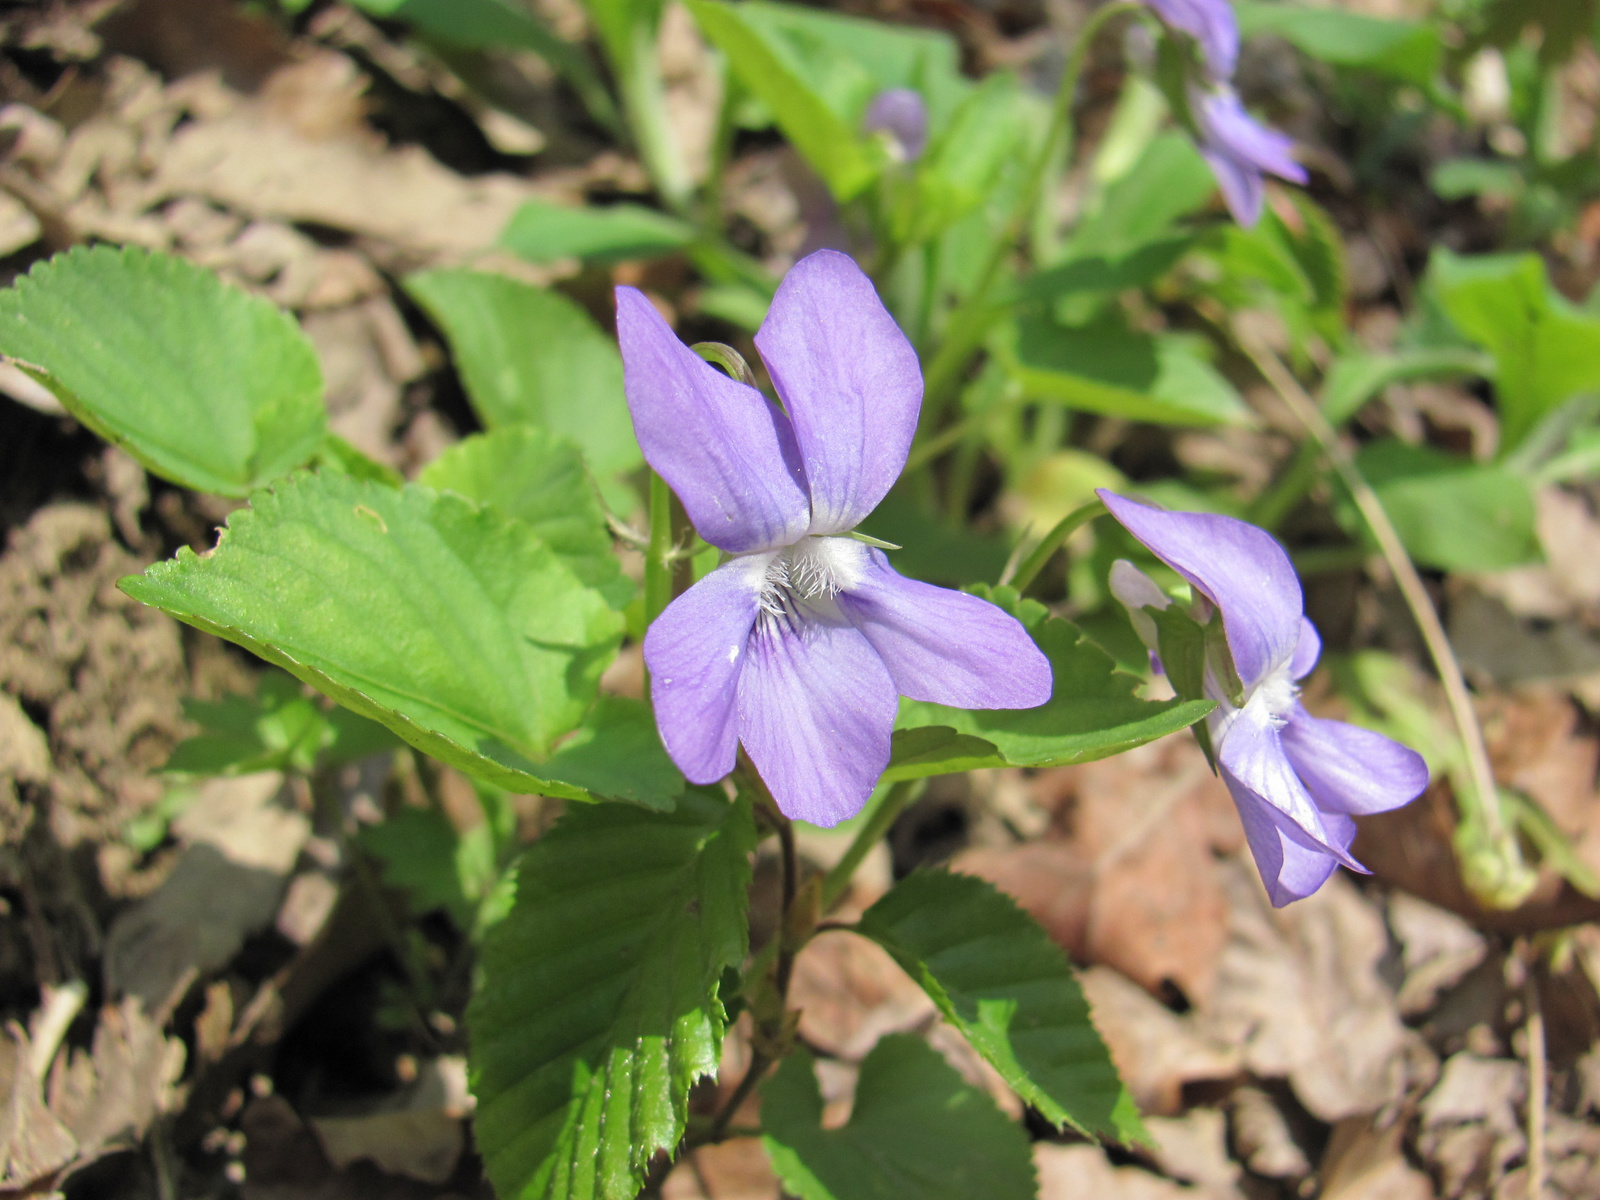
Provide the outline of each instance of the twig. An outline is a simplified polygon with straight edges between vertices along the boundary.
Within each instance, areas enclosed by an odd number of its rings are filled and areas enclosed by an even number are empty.
[[[1543,1200],[1547,1170],[1546,1131],[1547,1090],[1546,1037],[1540,992],[1537,977],[1537,955],[1529,953],[1525,963],[1524,1002],[1526,1010],[1525,1034],[1529,1077],[1527,1110],[1526,1114],[1528,1147],[1528,1200]]]
[[[1443,686],[1450,711],[1465,751],[1466,763],[1489,842],[1498,850],[1507,844],[1508,833],[1483,734],[1458,661],[1428,592],[1385,509],[1322,411],[1279,357],[1239,320],[1232,325],[1236,341],[1291,412],[1318,443],[1345,486],[1374,537],[1427,648]]]

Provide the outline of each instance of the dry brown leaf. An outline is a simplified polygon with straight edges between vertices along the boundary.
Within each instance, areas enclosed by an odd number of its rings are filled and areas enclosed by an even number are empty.
[[[796,960],[789,996],[790,1006],[801,1011],[800,1031],[810,1042],[848,1060],[861,1060],[882,1035],[933,1023],[936,1012],[934,1003],[882,948],[867,939],[849,933],[829,933],[812,940]]]
[[[1228,1079],[1239,1071],[1243,1062],[1240,1048],[1209,1036],[1192,1015],[1177,1015],[1112,968],[1096,966],[1081,973],[1080,979],[1093,1013],[1094,1023],[1106,1042],[1118,1070],[1142,1111],[1155,1114],[1172,1114],[1180,1111],[1182,1087],[1195,1081]]]
[[[1373,906],[1344,877],[1335,875],[1318,893],[1282,910],[1272,909],[1253,867],[1236,858],[1226,874],[1232,905],[1232,923],[1212,1000],[1201,1009],[1204,1027],[1213,1038],[1243,1048],[1245,1066],[1261,1078],[1287,1078],[1306,1109],[1324,1121],[1376,1110],[1397,1100],[1404,1090],[1406,1033],[1400,1022],[1395,998],[1376,970],[1389,945],[1383,921]]]
[[[752,1138],[739,1138],[714,1146],[701,1147],[680,1161],[666,1181],[662,1193],[663,1200],[776,1200],[780,1193],[779,1185],[760,1141]]]
[[[473,1107],[467,1085],[465,1060],[455,1055],[422,1062],[417,1080],[402,1094],[379,1101],[363,1114],[308,1118],[306,1123],[317,1136],[330,1162],[342,1169],[359,1160],[368,1159],[386,1172],[432,1183],[443,1183],[451,1177],[465,1147],[463,1120]]]
[[[56,1047],[82,996],[81,986],[75,994],[63,989],[46,993],[46,1002],[28,1034],[13,1022],[9,1030],[15,1052],[7,1102],[0,1125],[0,1188],[50,1187],[59,1179],[105,1155],[136,1146],[153,1120],[174,1106],[173,1086],[182,1072],[185,1054],[182,1042],[168,1038],[133,997],[101,1010],[90,1050],[57,1054]],[[69,1001],[65,1019],[52,1020],[53,998]],[[39,1077],[55,1061],[43,1088]]]
[[[321,225],[380,241],[400,253],[400,264],[464,260],[492,246],[516,209],[538,191],[531,183],[509,175],[459,176],[417,146],[390,148],[378,134],[353,122],[329,122],[317,116],[329,105],[347,106],[353,89],[358,97],[361,82],[346,75],[349,59],[331,52],[279,70],[260,97],[238,97],[229,111],[179,128],[161,157],[151,199],[199,195],[254,218]]]
[[[1235,1188],[1241,1175],[1240,1165],[1229,1155],[1227,1122],[1223,1113],[1217,1108],[1196,1108],[1181,1117],[1150,1116],[1145,1119],[1145,1125],[1155,1144],[1150,1156],[1164,1173],[1183,1182],[1200,1186],[1214,1192],[1227,1193]]]
[[[1431,1179],[1407,1162],[1402,1147],[1403,1126],[1397,1124],[1378,1130],[1367,1118],[1350,1118],[1335,1125],[1320,1168],[1321,1200],[1434,1200],[1435,1193]]]
[[[1036,1143],[1033,1153],[1039,1179],[1039,1200],[1223,1200],[1238,1193],[1187,1187],[1134,1167],[1113,1167],[1098,1146],[1070,1146]]]
[[[1403,1016],[1419,1016],[1432,1008],[1442,992],[1458,983],[1488,955],[1488,945],[1483,936],[1461,917],[1400,891],[1388,897],[1387,910],[1389,928],[1401,948],[1404,977],[1396,1000]]]
[[[113,994],[139,996],[154,1008],[167,1004],[175,989],[228,963],[249,935],[273,921],[289,875],[311,830],[306,816],[282,803],[283,779],[280,773],[266,773],[208,780],[188,809],[173,824],[173,831],[185,847],[171,875],[151,897],[118,914],[108,934],[104,965],[107,988]]]

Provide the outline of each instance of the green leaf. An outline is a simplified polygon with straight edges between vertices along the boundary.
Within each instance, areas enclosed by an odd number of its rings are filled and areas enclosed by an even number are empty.
[[[1215,706],[1209,701],[1144,701],[1133,695],[1141,681],[1116,670],[1112,657],[1088,641],[1070,622],[1050,617],[1043,605],[1019,598],[1014,588],[970,588],[1019,619],[1050,660],[1055,685],[1050,701],[1030,710],[962,710],[916,701],[902,700],[891,763],[884,780],[908,779],[984,766],[1040,767],[1085,762],[1115,754],[1190,726]],[[986,759],[978,760],[979,740],[992,748]],[[942,750],[935,736],[943,736],[946,744]]]
[[[1462,257],[1439,248],[1429,261],[1428,288],[1453,323],[1468,337],[1494,355],[1496,392],[1502,420],[1501,454],[1511,451],[1548,415],[1571,397],[1600,390],[1600,317],[1583,313],[1564,300],[1549,284],[1543,260],[1536,254]]]
[[[1363,446],[1356,465],[1374,489],[1411,556],[1421,565],[1448,570],[1494,571],[1538,560],[1537,507],[1527,479],[1502,465],[1479,463],[1429,447],[1387,439]],[[1353,511],[1345,517],[1352,528],[1361,524]]]
[[[985,880],[943,871],[918,871],[899,882],[863,915],[857,929],[880,944],[924,988],[940,1009],[1018,1094],[1053,1124],[1130,1143],[1147,1140],[1141,1120],[1090,1017],[1087,1001],[1063,953],[1034,919]]]
[[[802,1048],[785,1060],[761,1089],[764,1144],[786,1192],[808,1200],[1032,1200],[1037,1190],[1028,1137],[983,1093],[973,1088],[928,1045],[912,1034],[892,1034],[882,1037],[862,1062],[849,1122],[839,1129],[823,1128],[823,1102],[810,1053]]]
[[[684,779],[662,745],[652,709],[642,701],[619,697],[603,696],[582,727],[542,766],[541,773],[550,779],[584,789],[591,794],[629,801],[654,810],[669,811],[684,788]]]
[[[1093,209],[1078,226],[1068,247],[1068,257],[1105,256],[1124,257],[1151,243],[1173,237],[1175,223],[1208,205],[1216,190],[1215,177],[1189,138],[1179,131],[1170,130],[1154,138],[1132,167],[1107,188]]]
[[[1007,368],[1027,398],[1053,401],[1075,409],[1142,421],[1201,426],[1244,421],[1251,415],[1236,391],[1202,356],[1195,337],[1176,334],[1150,335],[1129,330],[1119,317],[1109,316],[1079,329],[1060,326],[1047,314],[1025,315],[1014,324],[1010,341],[999,349]]]
[[[601,262],[657,257],[682,249],[695,241],[693,228],[678,219],[639,205],[620,204],[603,207],[562,205],[531,199],[516,211],[500,238],[501,244],[529,261],[544,263],[573,258]]]
[[[234,641],[391,730],[417,749],[512,790],[587,798],[585,790],[545,780],[537,764],[548,756],[557,738],[575,727],[594,698],[599,677],[621,638],[622,619],[525,525],[455,495],[417,487],[400,491],[334,474],[301,474],[253,497],[251,507],[232,514],[215,550],[201,557],[184,547],[176,558],[120,582],[124,592],[198,627]]]
[[[356,837],[362,849],[382,862],[382,881],[389,887],[405,892],[411,912],[420,916],[440,909],[445,910],[460,929],[472,929],[475,905],[465,886],[458,862],[461,839],[452,823],[439,811],[405,805],[379,823],[362,828]]]
[[[500,0],[353,0],[354,7],[378,17],[406,21],[422,34],[444,44],[468,50],[521,49],[536,53],[568,80],[593,116],[602,122],[620,129],[618,114],[596,70],[582,50],[559,37],[526,6]]]
[[[615,608],[624,608],[636,589],[621,573],[620,563],[613,551],[604,512],[575,442],[535,426],[516,425],[469,437],[447,449],[418,475],[418,483],[438,489],[453,491],[527,523],[550,548],[562,554],[579,578],[604,593]]]
[[[412,275],[406,279],[407,290],[445,331],[474,409],[488,429],[525,422],[568,437],[581,446],[591,469],[602,484],[642,463],[625,400],[621,360],[615,342],[600,331],[581,307],[559,294],[497,274],[463,270],[435,270]]]
[[[214,274],[188,261],[131,247],[76,248],[36,265],[0,295],[0,350],[51,389],[68,411],[103,438],[124,448],[155,474],[196,490],[239,497],[307,462],[317,452],[326,431],[321,372],[315,352],[292,318],[264,299],[223,284]]]
[[[1329,7],[1282,3],[1264,3],[1259,0],[1236,0],[1235,7],[1241,34],[1246,37],[1267,33],[1279,35],[1309,56],[1332,65],[1366,69],[1423,87],[1431,83],[1439,68],[1442,50],[1438,34],[1431,24],[1419,21],[1382,19]]]
[[[859,195],[876,177],[883,161],[880,147],[863,137],[857,125],[841,115],[823,98],[792,40],[776,35],[772,20],[760,21],[779,6],[756,3],[729,4],[716,0],[686,0],[705,37],[723,52],[742,85],[770,108],[779,127],[823,179],[838,200],[845,201]],[[859,115],[871,93],[871,81],[854,89],[861,97],[855,112]]]
[[[1385,354],[1353,351],[1338,357],[1327,370],[1321,395],[1321,404],[1330,423],[1338,427],[1354,416],[1366,402],[1391,384],[1421,379],[1434,379],[1487,374],[1493,369],[1493,363],[1483,355],[1467,349],[1450,347],[1422,347]]]
[[[617,805],[573,809],[525,853],[518,870],[515,907],[489,934],[481,958],[482,979],[467,1014],[477,1144],[502,1200],[632,1200],[654,1154],[675,1147],[685,1128],[689,1086],[717,1069],[726,1016],[718,992],[723,970],[741,964],[747,950],[746,897],[755,832],[749,808],[709,790],[689,790],[671,817]]]
[[[183,700],[184,714],[205,731],[178,744],[163,769],[167,771],[197,774],[237,774],[268,770],[312,771],[319,765],[340,765],[398,746],[396,738],[380,725],[342,709],[326,712],[303,692],[300,682],[281,672],[269,671],[260,676],[255,696],[232,694],[215,701]]]

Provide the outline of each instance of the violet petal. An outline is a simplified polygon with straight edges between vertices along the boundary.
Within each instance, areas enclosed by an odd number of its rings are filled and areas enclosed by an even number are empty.
[[[1426,788],[1429,778],[1428,766],[1419,754],[1381,734],[1343,722],[1314,717],[1297,705],[1279,734],[1286,754],[1317,805],[1325,813],[1368,814],[1388,811],[1410,802]]]
[[[897,711],[896,689],[881,659],[862,634],[838,616],[823,618],[805,611],[796,619],[762,617],[751,636],[749,654],[738,681],[737,696],[741,741],[783,814],[829,828],[861,811],[889,761],[891,735]]]
[[[758,601],[770,554],[736,558],[706,576],[673,601],[651,625],[643,642],[644,659],[650,673],[650,690],[658,727],[670,756],[691,782],[705,785],[725,777],[735,766],[738,735],[736,689],[758,610]]]
[[[1212,170],[1229,211],[1239,226],[1253,228],[1259,220],[1264,207],[1265,193],[1264,179],[1260,170],[1247,163],[1242,163],[1208,146],[1201,146],[1201,154]]]
[[[1295,680],[1300,680],[1309,675],[1319,661],[1322,647],[1320,635],[1309,619],[1302,617],[1301,622],[1300,633],[1290,665],[1290,677]]]
[[[1236,804],[1251,852],[1271,901],[1276,908],[1310,895],[1323,885],[1340,864],[1336,858],[1307,839],[1272,806],[1224,769],[1221,774]],[[1351,826],[1348,832],[1342,825],[1332,832],[1339,837],[1353,836],[1353,823],[1347,818],[1340,818]]]
[[[1240,711],[1216,741],[1216,761],[1232,778],[1274,809],[1289,824],[1294,825],[1307,845],[1319,846],[1352,870],[1365,870],[1330,833],[1323,814],[1298,776],[1285,750],[1276,724],[1251,705]]]
[[[645,458],[678,495],[696,529],[706,541],[731,552],[748,552],[788,545],[803,535],[811,515],[793,429],[783,413],[754,389],[726,377],[682,343],[643,294],[630,286],[616,288],[618,336],[625,369],[625,390],[636,433]]]
[[[1146,0],[1166,24],[1192,36],[1200,45],[1209,75],[1218,80],[1230,78],[1235,70],[1239,47],[1239,30],[1230,0]]]
[[[849,256],[825,249],[800,260],[781,283],[755,341],[795,429],[811,497],[810,532],[822,535],[850,530],[875,508],[902,471],[920,411],[923,383],[916,354],[881,302],[869,279]]]
[[[1115,518],[1160,559],[1167,563],[1221,610],[1228,644],[1239,675],[1248,690],[1272,670],[1289,663],[1300,638],[1304,602],[1299,582],[1283,548],[1266,531],[1234,518],[1211,514],[1168,512],[1098,489],[1097,494]]]
[[[1039,706],[1050,698],[1052,687],[1051,665],[1020,622],[990,602],[974,596],[906,578],[893,570],[883,552],[873,549],[869,567],[857,583],[836,598],[841,609],[881,657],[898,692],[913,699],[968,709],[1019,709]]]

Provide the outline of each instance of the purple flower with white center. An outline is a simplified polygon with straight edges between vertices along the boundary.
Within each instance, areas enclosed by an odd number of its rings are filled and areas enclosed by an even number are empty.
[[[1236,17],[1229,0],[1145,0],[1165,24],[1193,38],[1201,48],[1208,74],[1217,81],[1231,79],[1236,66],[1240,41]]]
[[[1048,661],[1017,621],[985,600],[901,577],[878,549],[845,535],[874,509],[902,471],[920,410],[923,382],[915,353],[852,258],[821,250],[798,263],[783,279],[755,341],[784,407],[714,369],[680,341],[641,292],[626,286],[615,291],[627,398],[644,457],[677,493],[697,531],[732,557],[674,601],[651,626],[643,643],[658,726],[669,753],[690,780],[704,785],[729,774],[741,742],[784,814],[829,827],[861,811],[888,762],[899,696],[966,708],[1028,708],[1049,700],[1053,681]]]
[[[1216,177],[1230,211],[1239,224],[1251,228],[1260,218],[1264,200],[1264,173],[1303,185],[1309,180],[1305,169],[1292,157],[1293,139],[1260,123],[1250,116],[1231,87],[1220,86],[1205,90],[1194,88],[1190,91],[1190,107],[1200,132],[1202,153]]]
[[[1353,815],[1390,811],[1414,799],[1428,784],[1428,768],[1417,753],[1377,733],[1342,722],[1312,717],[1299,703],[1297,682],[1311,672],[1320,654],[1320,638],[1304,615],[1302,590],[1285,551],[1268,533],[1243,521],[1219,515],[1167,512],[1101,490],[1097,493],[1112,515],[1136,538],[1192,585],[1203,622],[1219,610],[1226,643],[1245,693],[1237,708],[1208,664],[1204,692],[1219,705],[1206,719],[1217,767],[1238,808],[1250,848],[1274,906],[1281,906],[1317,891],[1339,864],[1366,872],[1348,852],[1356,831]],[[1145,607],[1166,608],[1174,602],[1127,560],[1116,562],[1110,584],[1148,647],[1156,651],[1156,628]]]
[[[911,88],[892,88],[879,93],[869,105],[863,119],[863,128],[870,133],[883,133],[887,135],[893,152],[900,162],[914,162],[921,157],[927,143],[928,112],[922,96]]]

